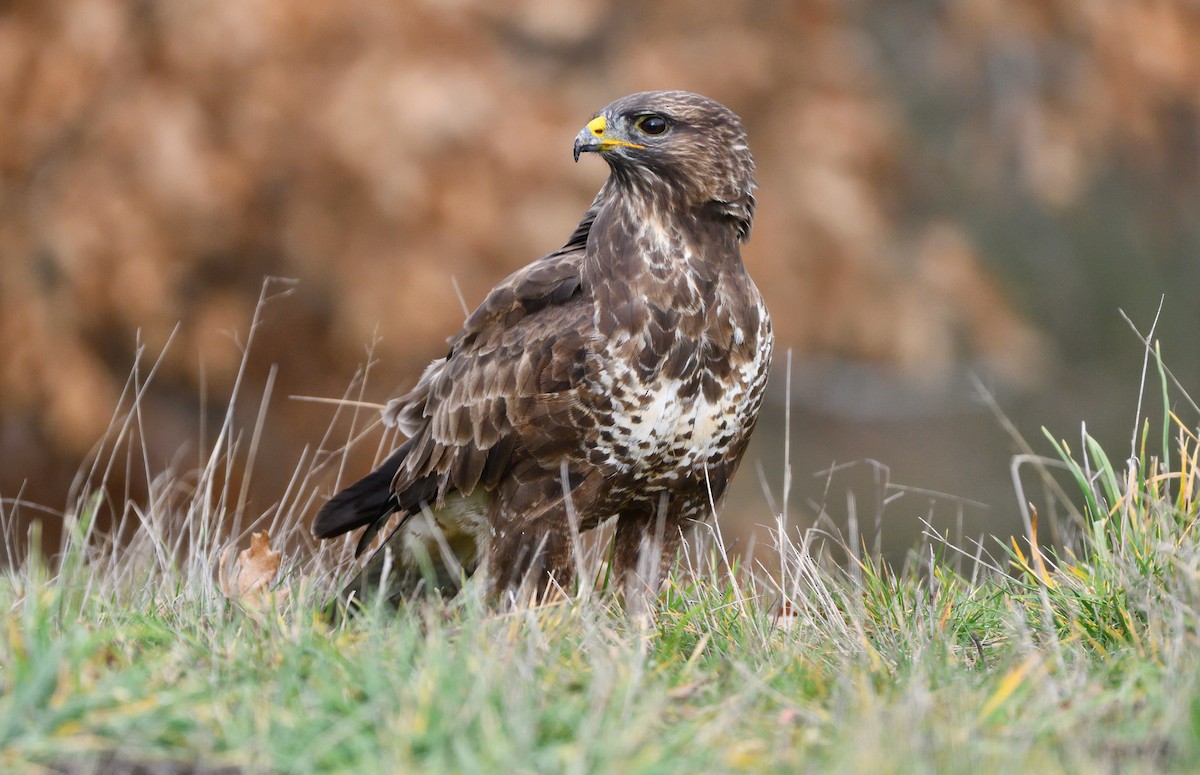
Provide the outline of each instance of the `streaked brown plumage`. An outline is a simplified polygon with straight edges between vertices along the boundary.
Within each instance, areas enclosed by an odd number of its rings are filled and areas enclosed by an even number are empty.
[[[740,120],[723,106],[699,95],[678,91],[636,93],[610,104],[578,134],[574,152],[600,152],[612,172],[566,245],[500,281],[451,342],[450,354],[429,364],[413,391],[389,403],[384,415],[410,438],[377,469],[330,500],[315,518],[314,534],[328,538],[366,525],[360,548],[399,510],[402,521],[392,537],[387,592],[394,600],[428,586],[452,592],[463,573],[485,567],[494,590],[502,593],[530,580],[542,590],[551,579],[567,588],[573,579],[571,518],[584,531],[616,516],[614,571],[626,588],[643,584],[654,590],[677,550],[681,527],[710,513],[736,469],[756,420],[771,359],[772,335],[768,313],[740,258],[740,243],[748,239],[754,210],[753,163]],[[366,595],[379,585],[385,560],[377,554],[347,591]]]

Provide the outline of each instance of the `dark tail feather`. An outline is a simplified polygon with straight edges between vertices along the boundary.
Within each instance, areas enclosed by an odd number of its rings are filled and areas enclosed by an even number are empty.
[[[396,474],[413,447],[414,441],[409,439],[372,472],[335,495],[320,510],[314,520],[312,530],[317,538],[329,538],[366,526],[355,551],[359,556],[389,522],[388,516],[398,511],[404,515],[388,537],[336,600],[331,603],[328,613],[334,618],[349,614],[370,600],[381,598],[394,606],[421,593],[453,594],[461,584],[460,573],[474,571],[474,559],[465,569],[449,566],[436,547],[418,547],[415,558],[400,554],[397,544],[407,520],[436,498],[438,490],[438,476],[430,475],[407,484],[402,492],[396,493],[393,488]]]
[[[378,522],[397,509],[399,504],[392,490],[393,479],[414,443],[408,440],[372,472],[344,489],[323,505],[314,519],[312,531],[317,538],[331,538],[363,526]]]

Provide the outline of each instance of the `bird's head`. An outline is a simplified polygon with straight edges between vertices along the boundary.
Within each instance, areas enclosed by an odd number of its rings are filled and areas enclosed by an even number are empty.
[[[683,91],[640,92],[618,99],[599,112],[577,135],[574,146],[575,160],[584,152],[598,152],[610,165],[616,185],[640,191],[664,190],[683,199],[684,206],[709,209],[734,219],[743,238],[748,234],[754,211],[754,165],[740,118],[723,105],[700,95]]]

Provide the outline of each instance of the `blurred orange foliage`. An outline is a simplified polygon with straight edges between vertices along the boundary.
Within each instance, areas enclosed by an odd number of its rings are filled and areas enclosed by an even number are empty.
[[[675,0],[646,5],[590,0],[407,2],[20,0],[0,5],[0,451],[0,491],[9,496],[29,478],[31,494],[52,500],[107,425],[140,337],[153,354],[178,330],[144,408],[158,437],[147,441],[164,460],[195,433],[201,398],[216,406],[231,388],[263,275],[299,278],[297,292],[267,312],[248,386],[261,389],[270,363],[280,364],[278,394],[340,395],[378,332],[376,400],[412,379],[464,317],[452,281],[471,306],[504,274],[564,242],[606,173],[599,164],[570,164],[571,139],[592,112],[623,93],[646,88],[687,88],[717,97],[745,117],[760,169],[760,210],[746,259],[775,312],[781,348],[874,362],[917,380],[938,380],[963,359],[981,362],[999,379],[1023,386],[1037,382],[1047,354],[1045,340],[1016,313],[967,230],[913,193],[941,173],[912,151],[920,122],[888,79],[884,36],[871,34],[872,15],[885,3],[731,1],[700,6]],[[948,157],[968,164],[982,197],[1014,184],[1051,207],[1068,207],[1085,192],[1100,160],[1126,154],[1146,166],[1174,167],[1200,107],[1200,18],[1189,2],[1086,3],[973,0],[912,14],[904,31],[928,90],[972,95],[942,129]],[[290,462],[295,449],[319,438],[329,413],[280,401],[263,443],[267,456]],[[290,468],[256,474],[281,484]]]

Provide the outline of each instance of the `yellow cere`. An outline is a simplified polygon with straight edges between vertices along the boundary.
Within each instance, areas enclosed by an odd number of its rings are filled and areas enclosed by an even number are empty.
[[[605,137],[607,126],[606,118],[603,116],[598,116],[586,125],[587,130],[593,135],[600,140],[600,150],[605,151],[618,146],[639,149],[644,149],[645,146],[622,140],[614,139],[610,137]]]
[[[586,128],[595,136],[598,138],[602,138],[606,129],[606,118],[603,116],[598,116],[588,123]]]

